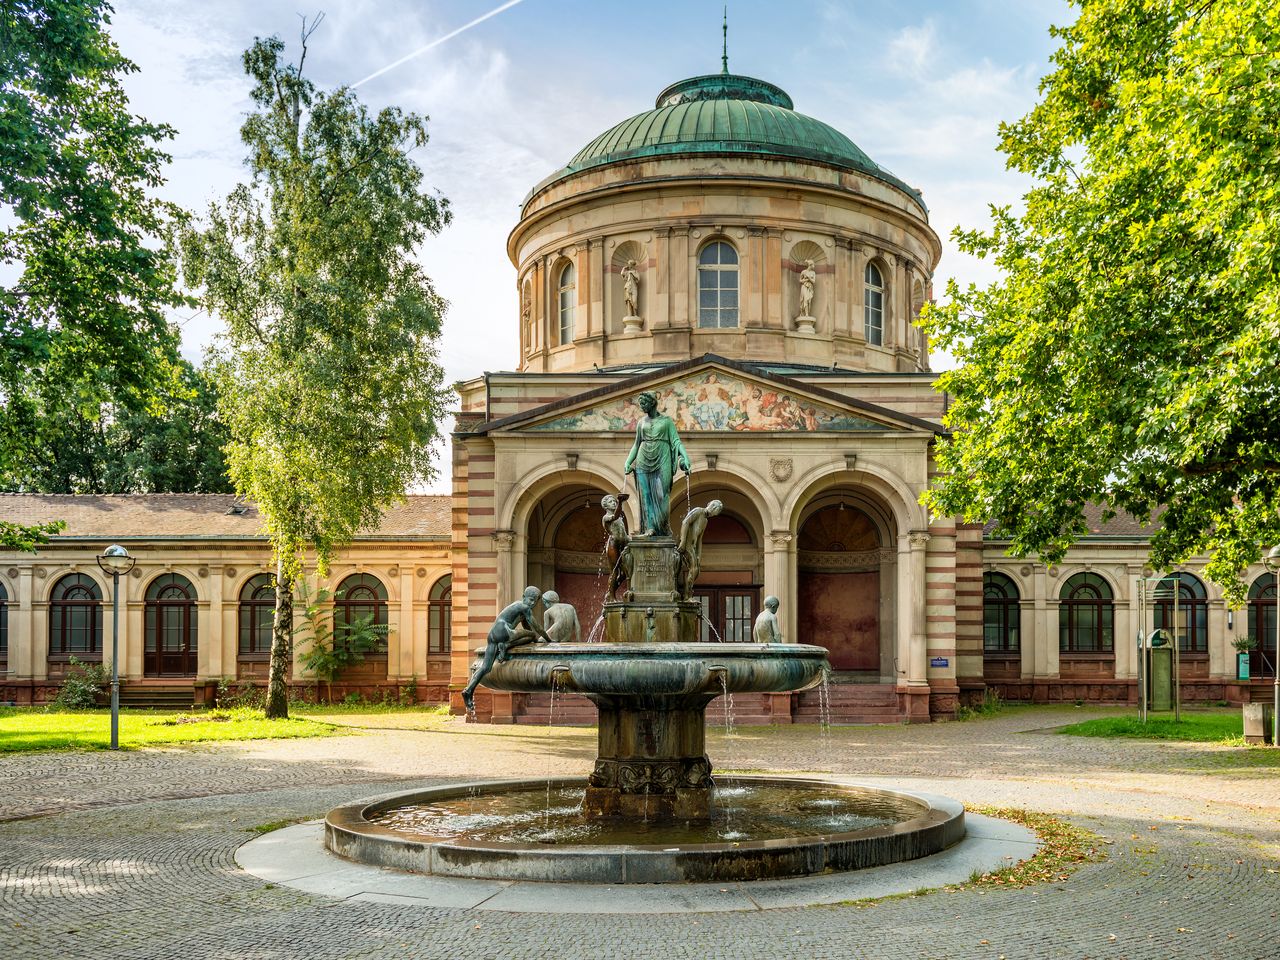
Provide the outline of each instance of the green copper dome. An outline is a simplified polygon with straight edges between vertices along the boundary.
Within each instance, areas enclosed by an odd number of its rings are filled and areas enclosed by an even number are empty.
[[[795,112],[791,98],[777,86],[754,78],[724,73],[691,78],[666,87],[658,97],[654,108],[615,125],[587,144],[565,167],[540,183],[535,191],[584,170],[621,161],[662,157],[716,154],[737,154],[809,160],[870,176],[901,189],[923,207],[921,194],[881,167],[845,135],[817,119]]]

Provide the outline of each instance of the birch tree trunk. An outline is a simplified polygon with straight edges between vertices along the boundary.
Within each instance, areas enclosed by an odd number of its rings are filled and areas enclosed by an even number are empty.
[[[292,574],[288,572],[282,559],[277,562],[276,585],[276,594],[268,687],[265,714],[268,719],[288,718],[288,696],[287,681],[292,657],[294,580]]]

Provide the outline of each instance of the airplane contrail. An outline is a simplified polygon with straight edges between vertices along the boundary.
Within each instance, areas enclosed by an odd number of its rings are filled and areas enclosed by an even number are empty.
[[[507,0],[507,2],[421,47],[380,69],[352,85],[352,89],[356,88],[371,80],[376,78],[402,64],[428,51],[458,35],[524,1],[522,0]]]

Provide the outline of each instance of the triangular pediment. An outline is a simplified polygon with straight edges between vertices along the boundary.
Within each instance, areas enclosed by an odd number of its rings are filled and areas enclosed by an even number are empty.
[[[515,429],[532,432],[632,432],[643,413],[635,402],[640,391],[656,393],[660,411],[673,419],[680,433],[713,432],[806,432],[859,433],[909,430],[936,433],[940,428],[923,420],[788,378],[765,373],[721,358],[705,358],[658,370],[486,425],[486,429]]]

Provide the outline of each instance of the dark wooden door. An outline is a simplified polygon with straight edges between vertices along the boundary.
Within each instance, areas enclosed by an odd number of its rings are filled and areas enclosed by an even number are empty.
[[[197,651],[195,624],[195,604],[185,600],[175,601],[148,601],[146,613],[148,620],[147,641],[144,658],[144,672],[146,676],[158,677],[169,676],[195,676],[197,672]]]
[[[703,613],[699,639],[703,642],[751,642],[753,625],[760,608],[760,586],[726,586],[722,587],[696,587],[692,597],[702,605]]]

